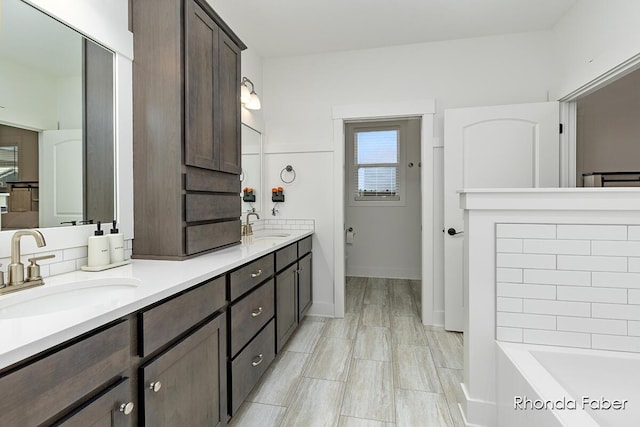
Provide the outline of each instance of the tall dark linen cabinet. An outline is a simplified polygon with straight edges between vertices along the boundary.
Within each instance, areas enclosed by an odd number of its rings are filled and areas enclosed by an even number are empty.
[[[134,41],[133,81],[134,175],[134,230],[133,255],[139,258],[182,259],[241,242],[240,223],[241,207],[240,196],[240,79],[241,50],[247,48],[204,0],[131,0]]]

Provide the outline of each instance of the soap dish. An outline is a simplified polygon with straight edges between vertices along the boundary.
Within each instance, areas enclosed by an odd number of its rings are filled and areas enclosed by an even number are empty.
[[[97,266],[91,267],[86,265],[81,267],[81,270],[85,271],[89,271],[93,272],[102,271],[109,269],[114,268],[132,263],[130,259],[122,261],[101,266]]]

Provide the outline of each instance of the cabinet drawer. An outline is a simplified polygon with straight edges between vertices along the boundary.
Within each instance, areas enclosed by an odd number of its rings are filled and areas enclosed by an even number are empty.
[[[64,409],[79,402],[88,394],[116,378],[130,366],[130,321],[123,321],[17,370],[0,377],[0,426],[31,426],[40,425]]]
[[[197,168],[186,167],[185,184],[186,191],[196,191],[219,192],[232,193],[239,195],[241,187],[241,183],[238,175]]]
[[[280,271],[288,265],[294,262],[297,258],[297,245],[298,244],[294,243],[279,250],[275,252],[276,271]]]
[[[231,415],[235,414],[244,400],[266,370],[275,357],[274,345],[275,337],[275,329],[274,320],[272,320],[262,331],[236,358],[231,364],[232,385],[231,402]]]
[[[230,308],[231,326],[231,355],[233,356],[271,319],[274,315],[274,280],[272,279],[261,286],[239,301]]]
[[[299,258],[312,251],[312,236],[309,236],[299,241],[298,242],[298,256]]]
[[[274,272],[274,262],[273,255],[269,254],[250,263],[230,273],[230,301],[233,301],[240,296],[258,284],[270,277]]]
[[[230,195],[222,194],[186,194],[186,222],[205,221],[235,218],[241,217],[241,200],[239,196],[235,194]]]
[[[155,307],[140,313],[141,324],[140,355],[146,356],[197,324],[224,306],[226,301],[225,294],[225,276],[211,280],[196,288],[188,291]]]
[[[189,255],[241,242],[241,224],[240,219],[236,220],[207,224],[186,227],[186,253]]]

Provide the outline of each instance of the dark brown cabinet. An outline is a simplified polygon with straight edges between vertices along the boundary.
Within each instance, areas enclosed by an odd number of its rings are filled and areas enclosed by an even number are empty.
[[[224,312],[140,368],[141,405],[143,409],[144,425],[151,426],[226,426],[226,318]]]
[[[111,385],[118,381],[129,368],[130,360],[130,326],[128,321],[123,321],[76,340],[49,354],[24,365],[9,369],[6,373],[0,374],[0,426],[13,426],[50,425],[90,401],[96,392],[107,389]],[[130,395],[122,395],[123,400],[127,400]]]
[[[138,258],[181,259],[240,242],[240,125],[240,82],[241,50],[247,48],[204,0],[132,0],[132,30],[134,35],[133,92],[134,110],[134,232],[133,255]]]
[[[297,284],[297,265],[295,264],[276,275],[276,350],[279,352],[296,328],[298,324]]]
[[[293,333],[312,303],[312,270],[311,235],[293,244],[287,246],[275,252],[275,262],[278,272],[276,276],[276,349],[278,353]]]
[[[312,303],[312,255],[310,252],[298,261],[298,319],[301,321],[306,312],[310,307]]]
[[[173,295],[22,362],[0,370],[0,426],[37,425],[113,427],[144,426],[226,426],[228,415],[234,415],[301,321],[312,300],[312,271],[311,236],[303,239]]]

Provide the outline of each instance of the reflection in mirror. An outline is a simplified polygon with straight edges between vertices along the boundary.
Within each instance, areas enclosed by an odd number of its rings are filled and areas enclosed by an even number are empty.
[[[254,211],[261,213],[262,203],[262,188],[261,184],[262,180],[262,137],[260,132],[242,123],[241,143],[242,161],[241,188],[253,189],[253,193],[255,196],[255,202],[242,202],[242,212],[248,212]]]
[[[0,194],[9,193],[7,211],[1,215],[0,228],[5,229],[60,226],[63,222],[90,220],[108,222],[115,218],[114,137],[114,54],[21,0],[0,0],[1,9],[0,20]],[[14,157],[14,172],[10,171],[9,159],[12,149]]]

